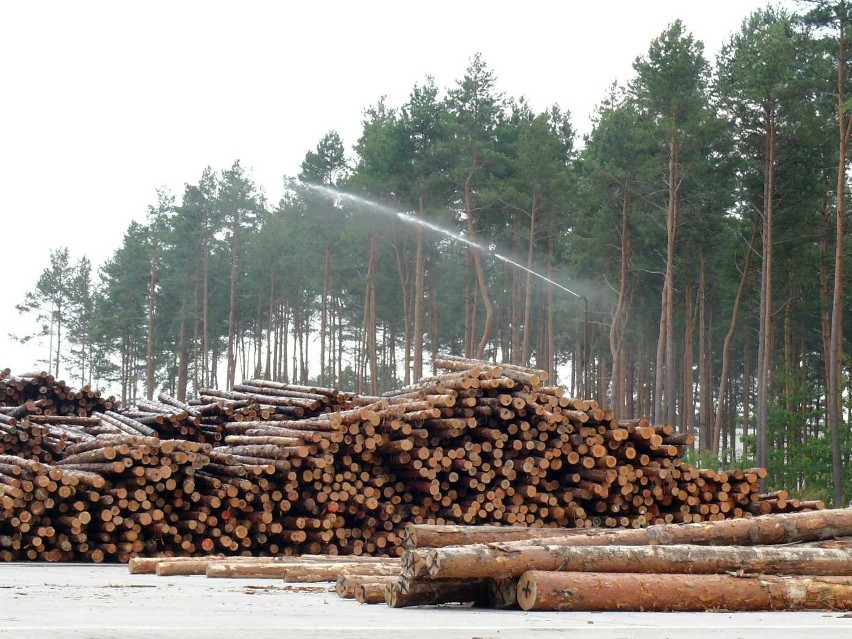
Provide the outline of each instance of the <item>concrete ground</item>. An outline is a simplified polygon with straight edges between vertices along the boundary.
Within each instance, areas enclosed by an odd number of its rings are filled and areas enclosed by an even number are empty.
[[[332,584],[285,584],[276,580],[240,579],[208,579],[204,577],[162,577],[128,574],[126,566],[31,564],[0,564],[0,638],[33,639],[42,637],[148,639],[165,636],[179,636],[183,639],[222,637],[253,639],[297,637],[301,639],[425,639],[429,638],[508,639],[566,637],[654,639],[696,637],[760,639],[786,637],[809,639],[817,637],[852,638],[852,614],[817,612],[746,613],[562,613],[478,610],[457,606],[392,609],[382,606],[369,606],[336,597]]]

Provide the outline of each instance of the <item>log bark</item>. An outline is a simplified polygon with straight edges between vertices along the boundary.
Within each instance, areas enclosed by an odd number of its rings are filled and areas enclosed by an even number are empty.
[[[339,597],[344,598],[356,598],[356,589],[360,586],[373,586],[381,592],[381,602],[384,603],[384,590],[386,585],[399,579],[399,575],[377,575],[349,574],[348,571],[343,571],[339,576],[337,581],[335,590]]]
[[[844,549],[836,549],[760,546],[753,547],[677,545],[673,546],[534,546],[483,562],[473,570],[450,561],[433,560],[429,568],[430,577],[445,579],[467,577],[519,577],[528,570],[576,572],[603,572],[677,574],[708,574],[740,571],[755,573],[801,575],[852,575],[852,552]]]
[[[470,578],[515,574],[531,568],[527,562],[533,561],[532,548],[564,546],[628,546],[697,544],[718,546],[780,544],[831,538],[852,535],[852,508],[844,509],[772,515],[743,519],[696,523],[687,525],[672,524],[651,526],[647,528],[617,531],[603,531],[548,539],[537,542],[524,541],[507,542],[498,546],[481,544],[428,550],[425,555],[425,568],[430,575],[463,574]]]
[[[422,548],[438,548],[474,544],[541,539],[569,536],[576,534],[586,534],[584,530],[565,528],[533,528],[514,526],[473,525],[469,526],[457,525],[409,524],[406,529],[404,544],[407,549]]]
[[[389,607],[394,608],[451,603],[465,603],[472,602],[477,605],[486,605],[488,601],[487,580],[468,580],[436,581],[429,580],[405,585],[404,581],[396,581],[386,586],[385,600]]]
[[[342,571],[351,570],[356,565],[374,566],[379,565],[399,565],[399,561],[386,558],[350,558],[340,557],[333,560],[320,561],[298,558],[285,558],[273,561],[244,562],[228,560],[209,563],[206,571],[207,577],[226,578],[259,578],[282,579],[289,581],[302,579],[309,581],[336,581]]]
[[[356,586],[354,592],[354,597],[358,603],[367,604],[386,604],[386,598],[387,588],[389,584],[380,581],[378,582],[369,582]]]
[[[844,577],[694,575],[666,575],[665,587],[661,587],[660,577],[655,575],[624,573],[573,573],[530,571],[521,576],[518,586],[518,601],[523,610],[596,611],[700,611],[719,610],[742,611],[795,610],[844,610],[852,608],[852,579]]]

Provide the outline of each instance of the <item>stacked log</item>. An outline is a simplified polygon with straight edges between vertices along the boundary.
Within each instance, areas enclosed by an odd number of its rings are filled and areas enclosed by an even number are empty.
[[[166,394],[160,394],[156,401],[139,400],[131,409],[121,412],[124,416],[150,428],[159,437],[165,439],[183,439],[205,443],[218,441],[219,437],[214,434],[209,435],[200,429],[201,416],[195,408]]]
[[[403,558],[400,578],[374,583],[374,588],[384,584],[386,603],[393,607],[467,601],[500,608],[520,607],[526,610],[756,610],[852,607],[852,550],[849,546],[824,548],[806,543],[852,535],[852,509],[782,514],[684,525],[664,524],[638,530],[564,530],[562,536],[537,535],[535,531],[480,530],[450,527],[443,536],[436,527],[412,526],[406,539],[409,547]],[[444,545],[443,541],[457,541],[459,545]],[[419,544],[437,542],[432,549]]]
[[[505,542],[527,527],[537,535],[627,527],[640,532],[648,525],[715,521],[822,507],[820,503],[792,501],[786,493],[758,494],[763,469],[721,471],[693,469],[680,458],[692,439],[643,419],[623,421],[593,401],[568,398],[559,387],[546,386],[545,372],[446,356],[435,363],[450,371],[380,397],[357,397],[331,389],[251,379],[229,391],[202,390],[198,399],[183,403],[165,394],[123,410],[89,390],[79,395],[45,373],[2,379],[4,406],[0,415],[0,452],[40,464],[14,472],[33,475],[24,480],[8,477],[6,496],[19,504],[34,500],[35,478],[60,473],[88,473],[103,480],[105,493],[88,486],[83,500],[75,493],[56,499],[42,513],[57,534],[47,536],[47,545],[33,545],[16,516],[0,513],[0,549],[5,559],[118,560],[158,553],[170,555],[400,555],[407,524],[490,525],[509,532],[493,533]],[[80,507],[90,522],[53,522]],[[64,538],[76,540],[67,551]]]
[[[98,391],[86,386],[79,390],[73,389],[63,381],[55,379],[53,375],[42,371],[13,376],[0,377],[0,411],[5,413],[27,403],[29,401],[40,402],[41,413],[47,415],[66,415],[87,416],[93,413],[112,409],[118,406],[113,396],[105,398]]]
[[[5,560],[22,559],[54,561],[87,560],[98,562],[108,560],[127,561],[131,556],[154,552],[165,547],[177,548],[188,554],[203,550],[184,536],[184,531],[197,528],[199,512],[193,505],[205,497],[195,490],[193,472],[207,463],[202,444],[123,435],[102,436],[65,447],[62,459],[51,465],[8,455],[0,456],[0,496],[11,499],[4,511],[4,521],[10,529],[0,536],[0,554]]]

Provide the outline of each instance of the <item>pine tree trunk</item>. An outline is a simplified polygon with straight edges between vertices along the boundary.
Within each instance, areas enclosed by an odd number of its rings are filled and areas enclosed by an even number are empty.
[[[404,385],[411,384],[412,358],[412,331],[411,290],[411,280],[410,271],[404,257],[404,253],[397,235],[396,222],[393,226],[393,240],[392,245],[396,259],[398,275],[400,284],[403,314],[404,360],[403,373]],[[418,233],[422,233],[422,227],[418,224]]]
[[[192,315],[193,319],[193,393],[196,395],[199,389],[199,368],[200,364],[199,355],[199,333],[198,329],[199,325],[198,316],[198,285],[196,284],[194,288],[193,313]]]
[[[537,199],[534,193],[531,206],[527,258],[527,268],[525,286],[525,293],[522,348],[521,365],[529,365],[530,351],[531,317],[532,299],[533,290],[531,270],[532,272],[535,243],[537,204]]]
[[[653,403],[651,404],[652,412],[651,419],[655,424],[665,419],[663,407],[663,389],[664,385],[665,355],[666,316],[667,294],[667,283],[664,281],[662,292],[661,306],[659,326],[659,332],[657,344],[654,371],[654,392]]]
[[[413,370],[411,376],[415,381],[423,377],[424,308],[425,296],[425,268],[424,229],[418,223],[416,239],[415,272],[414,313],[413,346]],[[419,208],[418,215],[421,220],[425,218],[425,206],[424,199],[421,195],[419,199]]]
[[[282,302],[281,317],[282,325],[281,336],[282,334],[281,355],[280,360],[282,368],[280,377],[286,384],[292,378],[288,373],[288,358],[289,328],[290,314],[286,298]]]
[[[464,353],[466,357],[473,357],[473,350],[471,345],[473,333],[471,321],[473,314],[471,310],[472,302],[471,288],[466,281],[464,285],[465,295],[465,303],[464,310],[465,314],[464,339]],[[472,256],[468,255],[469,267],[472,260]]]
[[[613,362],[612,373],[612,395],[611,406],[620,415],[624,405],[623,345],[625,326],[627,277],[630,257],[630,243],[628,219],[629,205],[629,194],[624,188],[622,195],[620,242],[619,284],[616,305],[612,315],[609,339],[610,350]]]
[[[763,255],[758,358],[757,387],[758,395],[756,408],[757,412],[757,466],[767,467],[768,457],[768,400],[770,377],[772,325],[772,268],[773,246],[774,151],[774,114],[768,106],[766,112],[765,165],[764,169],[763,244],[762,257]]]
[[[370,394],[374,396],[378,394],[378,380],[379,374],[377,358],[377,344],[376,297],[376,286],[375,279],[377,275],[378,247],[377,234],[372,234],[371,239],[368,278],[369,303],[367,344],[370,369]]]
[[[265,367],[263,376],[267,379],[272,379],[273,374],[273,354],[277,348],[277,332],[275,328],[274,316],[275,302],[274,270],[270,268],[270,284],[267,319],[267,345]]]
[[[730,351],[733,339],[737,326],[739,314],[739,309],[743,296],[750,269],[751,257],[757,232],[757,225],[755,225],[752,232],[752,236],[746,248],[743,269],[734,301],[730,325],[723,342],[722,361],[722,368],[720,377],[717,403],[713,429],[712,450],[715,454],[719,453],[720,440],[722,429],[722,422],[725,412],[725,404],[729,382],[730,368]],[[736,444],[734,439],[731,444]]]
[[[126,334],[122,341],[121,356],[120,371],[121,397],[125,405],[127,402],[129,386],[129,377],[128,373],[129,369],[129,346]]]
[[[208,320],[209,314],[209,243],[206,233],[207,229],[205,221],[205,236],[203,250],[203,275],[202,298],[202,365],[201,386],[206,387],[211,385],[209,356],[210,352],[209,337],[209,324]]]
[[[177,399],[182,402],[186,400],[186,392],[187,384],[189,355],[186,340],[186,323],[185,300],[181,302],[180,321],[178,341],[178,369],[176,395]]]
[[[302,325],[302,335],[301,345],[303,352],[301,355],[301,369],[300,374],[301,384],[307,385],[309,377],[309,361],[310,355],[309,351],[311,327],[311,320],[310,313],[305,312],[302,316],[303,327]]]
[[[147,323],[146,377],[146,397],[150,402],[153,398],[154,388],[154,374],[155,370],[154,361],[154,344],[155,340],[154,327],[154,303],[156,287],[158,278],[156,258],[152,258],[150,265],[150,274],[148,294]],[[59,352],[57,347],[57,361]]]
[[[324,252],[323,285],[321,309],[320,344],[320,386],[326,386],[325,372],[326,368],[326,346],[328,319],[328,304],[329,282],[330,258],[330,251],[327,245]]]
[[[705,349],[704,378],[706,382],[700,391],[700,398],[701,406],[700,415],[701,423],[707,425],[708,447],[712,444],[712,431],[714,418],[713,409],[714,400],[713,387],[715,359],[713,353],[713,341],[711,337],[714,331],[716,305],[710,304],[708,310],[707,305],[706,284],[705,286],[704,304],[705,330]]]
[[[746,335],[743,347],[743,435],[743,439],[747,438],[749,434],[751,407],[751,376],[750,361],[749,357],[750,353],[750,341]]]
[[[439,347],[438,316],[437,293],[437,282],[434,276],[431,278],[430,287],[431,294],[430,299],[430,326],[431,344],[432,368],[432,375],[438,374],[435,362],[438,356]]]
[[[263,376],[263,326],[264,322],[263,311],[263,303],[262,296],[258,294],[256,314],[256,319],[254,353],[254,358],[255,362],[254,367],[253,377],[257,378]]]
[[[521,333],[520,329],[521,319],[521,277],[518,269],[513,268],[511,272],[512,276],[512,297],[510,325],[510,352],[508,361],[515,365],[521,365]],[[520,240],[516,235],[516,250],[520,245]]]
[[[710,389],[713,377],[710,370],[710,329],[708,325],[707,294],[706,264],[703,249],[698,258],[698,334],[698,401],[701,405],[699,412],[699,419],[701,423],[701,438],[704,443],[702,450],[718,453],[718,449],[713,451],[713,430],[712,393]]]
[[[485,310],[485,322],[481,338],[476,348],[474,355],[475,359],[482,359],[487,345],[490,339],[493,320],[493,306],[489,294],[480,252],[475,249],[471,249],[474,262],[478,286]],[[467,217],[467,226],[468,234],[472,242],[477,243],[477,235],[475,225],[475,215],[473,209],[473,180],[476,164],[475,162],[464,184],[465,204],[465,210]]]
[[[692,287],[687,285],[685,290],[684,303],[684,343],[683,366],[683,400],[682,409],[683,429],[689,434],[694,436],[695,430],[693,387],[694,322],[693,299]],[[702,426],[702,439],[704,439],[703,432],[703,423]],[[702,353],[700,351],[699,360],[700,362]]]
[[[547,354],[547,364],[545,368],[553,384],[557,383],[556,372],[555,339],[554,314],[554,303],[553,299],[554,293],[554,288],[552,284],[547,283],[546,324]],[[553,280],[553,241],[551,236],[548,241],[547,271],[549,279]]]
[[[832,306],[829,358],[830,384],[828,391],[828,411],[832,453],[832,479],[834,486],[834,504],[837,508],[846,504],[843,482],[843,464],[840,435],[842,414],[841,409],[842,363],[843,339],[843,287],[845,252],[845,201],[847,148],[852,128],[852,117],[849,117],[844,88],[846,80],[846,41],[845,2],[841,2],[838,12],[840,21],[839,30],[840,34],[838,52],[838,102],[839,152],[836,197],[834,283]]]
[[[236,313],[237,309],[236,296],[236,287],[240,225],[239,212],[235,210],[231,242],[231,260],[229,294],[228,335],[227,350],[227,368],[226,387],[229,391],[234,386],[236,367]]]
[[[649,411],[649,406],[646,400],[646,389],[648,385],[647,377],[648,363],[644,334],[640,332],[639,341],[639,348],[637,372],[637,407],[632,417],[641,417],[647,415]]]
[[[819,241],[819,253],[820,257],[819,280],[820,310],[822,344],[823,348],[823,358],[825,374],[825,386],[827,390],[831,385],[830,348],[831,333],[829,295],[828,270],[827,258],[828,252],[828,236],[830,232],[831,223],[828,205],[828,198],[824,196],[822,204],[822,228]]]
[[[64,317],[64,299],[62,293],[64,290],[64,274],[60,272],[59,288],[60,290],[59,297],[57,303],[57,317],[56,321],[57,327],[57,343],[55,363],[55,377],[59,377],[61,357],[62,325]]]
[[[674,293],[674,268],[676,235],[678,222],[678,206],[679,190],[678,157],[679,149],[677,139],[673,136],[670,142],[669,163],[669,198],[667,218],[667,248],[666,271],[666,288],[667,292],[665,310],[666,322],[665,373],[666,423],[677,424],[676,407],[675,378],[674,325],[673,315]]]

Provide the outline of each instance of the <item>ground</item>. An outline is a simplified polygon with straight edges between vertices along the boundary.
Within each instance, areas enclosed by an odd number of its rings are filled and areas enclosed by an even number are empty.
[[[793,637],[799,639],[852,637],[852,616],[834,612],[722,613],[555,613],[479,610],[455,606],[435,608],[389,609],[385,606],[369,606],[336,597],[332,584],[285,584],[277,580],[239,579],[207,579],[203,577],[161,577],[129,574],[125,565],[0,564],[0,638],[38,639],[43,637],[147,639],[174,635],[186,639],[221,637],[256,639],[296,637],[300,639],[397,639],[457,638],[472,639],[541,639],[553,637],[637,638],[740,637],[751,639]]]

